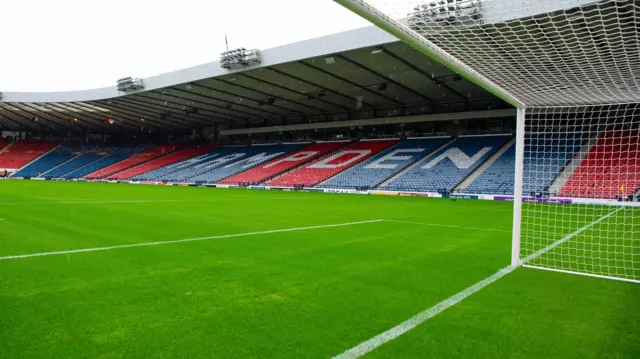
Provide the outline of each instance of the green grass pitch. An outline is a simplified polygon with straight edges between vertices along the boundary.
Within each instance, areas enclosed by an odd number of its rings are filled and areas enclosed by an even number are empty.
[[[0,260],[0,358],[330,358],[386,330],[487,277],[510,263],[512,204],[505,202],[477,201],[246,190],[29,181],[0,181],[0,257],[15,255],[174,240],[383,219],[419,222],[430,225],[378,222],[177,243],[48,256]],[[371,358],[640,358],[640,285],[524,268],[517,270],[400,337],[366,355]]]

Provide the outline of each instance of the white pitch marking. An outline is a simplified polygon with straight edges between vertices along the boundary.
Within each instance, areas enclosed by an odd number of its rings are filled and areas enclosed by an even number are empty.
[[[375,349],[413,329],[424,322],[458,303],[492,283],[514,271],[516,267],[508,266],[488,277],[484,279],[428,309],[419,313],[398,325],[359,344],[330,359],[353,359],[361,357],[367,354]],[[558,246],[591,227],[618,212],[622,207],[575,231],[546,247],[523,259],[522,264]]]
[[[410,221],[390,220],[383,220],[386,222],[400,223],[409,224],[420,225],[440,227],[450,228],[474,230],[485,231],[500,232],[511,233],[511,230],[505,230],[486,228],[470,227],[453,225],[449,225],[432,223],[414,222]]]
[[[43,202],[0,202],[0,205],[32,205],[55,204],[95,204],[140,203],[159,203],[182,202],[210,202],[214,203],[218,202],[239,201],[249,201],[272,200],[284,201],[291,200],[308,200],[312,198],[267,198],[251,199],[238,198],[234,199],[206,200],[117,200],[95,201],[85,201],[77,200],[79,201]]]
[[[176,240],[162,241],[129,244],[112,246],[80,249],[38,253],[15,255],[0,257],[0,261],[7,260],[57,255],[101,251],[124,248],[150,246],[166,244],[200,241],[212,239],[219,239],[267,234],[297,231],[315,229],[337,227],[380,222],[383,220],[378,219],[376,220],[372,220],[334,224],[303,227],[297,227],[284,229],[242,233],[203,237]]]
[[[332,358],[333,359],[353,359],[358,358],[372,351],[382,345],[400,336],[447,309],[455,305],[474,293],[503,277],[515,269],[509,266],[484,279],[428,309],[423,311],[394,327],[365,341],[350,349]]]
[[[615,214],[625,207],[620,207],[615,210],[583,227],[569,234],[557,241],[548,246],[541,249],[526,257],[521,260],[521,263],[524,264],[541,255],[553,249],[566,242],[577,235],[588,229],[594,225],[599,223]]]

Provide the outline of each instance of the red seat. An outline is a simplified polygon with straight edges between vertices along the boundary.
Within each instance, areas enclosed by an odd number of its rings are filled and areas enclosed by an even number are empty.
[[[0,168],[5,169],[18,169],[44,154],[59,145],[60,141],[56,141],[32,139],[26,139],[24,140],[20,140],[0,152]],[[7,146],[6,145],[0,145],[0,148]]]
[[[124,179],[128,179],[141,174],[178,162],[194,156],[199,155],[214,149],[214,146],[201,146],[199,147],[192,147],[179,150],[157,158],[134,167],[130,168],[118,173],[110,178],[121,180]]]
[[[320,143],[312,144],[290,154],[233,176],[219,182],[221,184],[257,183],[259,183],[302,164],[309,162],[320,157],[345,145],[347,142],[326,142]]]
[[[119,176],[114,176],[118,173],[140,164],[165,155],[178,149],[184,146],[177,144],[169,144],[155,147],[143,152],[127,158],[124,160],[111,165],[85,176],[85,178],[92,179],[99,179],[107,177],[111,179],[120,179]]]
[[[357,164],[397,143],[397,140],[377,140],[375,141],[363,141],[355,143],[332,153],[316,161],[268,182],[266,184],[272,186],[292,186],[298,184],[309,186],[315,185]]]
[[[640,131],[619,130],[615,131],[607,131],[590,150],[573,173],[560,192],[560,196],[584,198],[615,198],[618,194],[630,195],[640,187]]]

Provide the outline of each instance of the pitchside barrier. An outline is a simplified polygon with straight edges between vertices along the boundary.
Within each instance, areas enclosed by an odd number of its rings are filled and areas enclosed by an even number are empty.
[[[304,192],[317,192],[339,194],[379,195],[388,196],[405,196],[429,198],[443,198],[473,200],[508,201],[514,201],[516,197],[512,195],[494,194],[477,194],[422,192],[400,191],[368,190],[306,187],[297,191]],[[609,199],[585,198],[559,197],[546,197],[522,196],[521,198],[523,203],[543,203],[566,204],[614,206],[629,207],[640,207],[640,196],[633,196],[634,201],[629,200]],[[270,190],[293,191],[294,187],[262,186],[242,186],[222,184],[202,183],[181,183],[149,181],[128,181],[106,180],[67,179],[63,178],[52,178],[53,181],[94,182],[135,184],[192,187],[197,186],[202,187],[221,188],[225,189],[232,188],[243,188],[251,190]],[[0,180],[8,179],[42,180],[47,180],[43,178],[0,178]]]

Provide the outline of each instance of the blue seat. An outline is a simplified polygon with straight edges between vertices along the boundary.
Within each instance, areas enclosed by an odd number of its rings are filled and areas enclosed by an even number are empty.
[[[202,155],[187,159],[133,178],[135,180],[179,182],[197,182],[214,183],[236,174],[250,169],[258,165],[296,150],[304,146],[303,144],[289,144],[285,145],[244,146],[234,147],[222,147],[208,152]]]
[[[460,137],[446,147],[430,156],[418,165],[412,168],[404,174],[380,188],[386,190],[412,191],[419,192],[435,192],[441,190],[451,190],[475,170],[509,140],[510,136],[470,136],[468,137]]]
[[[373,188],[377,186],[417,161],[424,156],[432,152],[445,143],[450,138],[431,138],[427,139],[410,139],[399,142],[398,144],[340,174],[331,178],[318,186],[324,188],[340,188],[353,189],[366,187]]]

